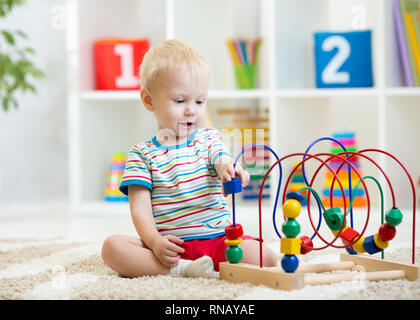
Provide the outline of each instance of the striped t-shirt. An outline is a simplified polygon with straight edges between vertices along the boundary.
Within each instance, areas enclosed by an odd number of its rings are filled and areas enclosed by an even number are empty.
[[[221,141],[217,130],[210,128],[196,130],[184,144],[169,146],[162,145],[154,138],[134,146],[129,153],[124,173],[120,185],[121,192],[128,195],[128,185],[142,185],[150,189],[153,214],[158,231],[163,235],[171,234],[179,237],[184,240],[203,238],[212,238],[224,234],[224,228],[230,223],[230,212],[227,206],[226,200],[221,191],[221,183],[214,168],[215,161],[222,154],[228,154],[224,145]]]

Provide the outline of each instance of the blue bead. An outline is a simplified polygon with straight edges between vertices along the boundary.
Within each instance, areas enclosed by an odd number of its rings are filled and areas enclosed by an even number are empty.
[[[284,271],[288,273],[292,273],[296,271],[298,267],[299,263],[299,261],[296,255],[284,255],[281,260],[281,265]]]
[[[223,182],[224,193],[226,194],[230,194],[242,192],[241,179],[237,178],[235,178],[230,181],[227,181]]]
[[[303,204],[306,200],[304,196],[297,192],[289,192],[286,194],[286,198],[287,200],[289,199],[293,199],[298,200],[300,204]]]
[[[370,236],[365,238],[364,243],[363,241],[363,246],[366,252],[370,254],[374,254],[382,251],[383,250],[378,247],[377,247],[374,241],[374,236],[372,235]]]
[[[355,255],[358,253],[356,251],[350,248],[345,248],[347,252],[351,255]]]

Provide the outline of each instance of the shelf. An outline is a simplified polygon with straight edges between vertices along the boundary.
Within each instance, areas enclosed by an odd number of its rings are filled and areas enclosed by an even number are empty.
[[[260,98],[268,98],[270,94],[270,90],[260,89],[251,89],[247,90],[243,89],[244,90],[213,90],[209,91],[209,95],[208,98],[211,99],[239,99]]]
[[[82,100],[89,101],[122,101],[120,100],[129,101],[140,101],[139,90],[110,91],[89,90],[91,91],[83,91],[80,96]],[[210,90],[208,97],[210,99],[244,99],[267,98],[271,92],[269,90],[259,89],[254,89],[250,90]]]
[[[307,89],[290,89],[284,90],[280,89],[276,91],[276,97],[281,98],[326,98],[335,97],[364,96],[373,97],[378,95],[378,89],[374,88],[351,88],[341,89],[343,88],[335,89],[323,89],[309,88]]]
[[[68,67],[75,80],[69,88],[69,110],[72,115],[68,123],[71,133],[69,159],[71,186],[70,200],[82,213],[129,216],[128,203],[103,203],[101,196],[109,158],[114,150],[127,150],[133,145],[154,135],[156,130],[154,119],[142,105],[139,90],[123,91],[95,91],[92,55],[92,42],[103,35],[116,36],[150,37],[153,46],[169,38],[183,39],[199,50],[209,63],[212,71],[208,102],[209,109],[218,106],[229,108],[244,107],[263,107],[269,110],[270,145],[275,150],[286,154],[304,150],[316,137],[329,136],[335,131],[355,131],[361,146],[380,147],[398,156],[417,180],[420,170],[420,165],[414,160],[420,158],[420,151],[400,143],[403,139],[415,144],[420,131],[416,122],[420,115],[420,88],[403,87],[393,24],[392,0],[367,0],[351,1],[313,0],[278,1],[238,0],[178,0],[153,0],[127,0],[127,4],[118,14],[125,19],[115,19],[117,5],[113,1],[103,7],[100,0],[83,1],[71,0],[78,3],[80,8],[73,13],[79,23],[69,25],[71,41],[78,44],[76,64]],[[313,33],[320,30],[352,30],[354,22],[365,21],[365,27],[372,30],[373,67],[375,87],[363,88],[314,88],[315,73],[313,51]],[[260,58],[259,79],[257,89],[237,90],[232,64],[225,43],[227,37],[264,37]],[[398,185],[397,192],[403,206],[408,206],[411,201],[399,170],[388,165],[389,172]],[[238,220],[244,214],[252,224],[258,214],[258,204],[238,204]],[[356,18],[357,8],[365,14],[360,21]],[[271,208],[265,208],[263,216],[270,216]],[[68,46],[68,54],[74,55],[74,48]],[[101,8],[100,16],[96,16],[98,4]],[[116,25],[109,24],[110,19],[117,21]],[[193,27],[200,24],[200,33]],[[158,15],[163,19],[152,19]]]
[[[390,97],[395,97],[414,96],[420,96],[420,86],[419,88],[403,87],[395,87],[393,88],[388,88],[386,91],[386,95]]]
[[[84,100],[98,101],[102,100],[113,101],[118,101],[122,100],[129,101],[140,101],[139,91],[135,90],[113,91],[106,91],[93,90],[89,91],[85,91],[81,93],[81,98]]]
[[[358,96],[368,96],[372,97],[378,95],[378,89],[374,88],[323,89],[309,88],[307,89],[279,89],[275,92],[275,96],[279,98],[319,98]],[[129,101],[140,101],[139,93],[137,90],[117,91],[102,91],[90,90],[81,93],[81,99],[88,101],[99,101],[103,100],[112,101],[118,101],[122,100]],[[267,89],[252,89],[250,90],[210,90],[208,97],[210,99],[245,99],[268,98],[270,95],[271,91]],[[420,88],[393,88],[387,90],[387,94],[391,96],[400,95],[420,95]]]

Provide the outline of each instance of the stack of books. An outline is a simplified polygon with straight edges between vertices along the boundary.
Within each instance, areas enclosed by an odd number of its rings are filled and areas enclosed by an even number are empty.
[[[420,86],[420,0],[394,0],[393,5],[393,11],[397,38],[397,42],[399,50],[401,63],[405,85],[411,87]]]

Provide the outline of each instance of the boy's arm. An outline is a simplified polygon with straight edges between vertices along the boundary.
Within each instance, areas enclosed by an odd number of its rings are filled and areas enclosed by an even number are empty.
[[[179,258],[178,254],[184,252],[184,249],[180,246],[184,241],[173,235],[162,236],[157,230],[153,215],[150,190],[146,187],[139,185],[130,185],[128,188],[130,210],[133,223],[138,234],[147,247],[152,250],[160,261],[167,266],[172,266],[177,264]]]

